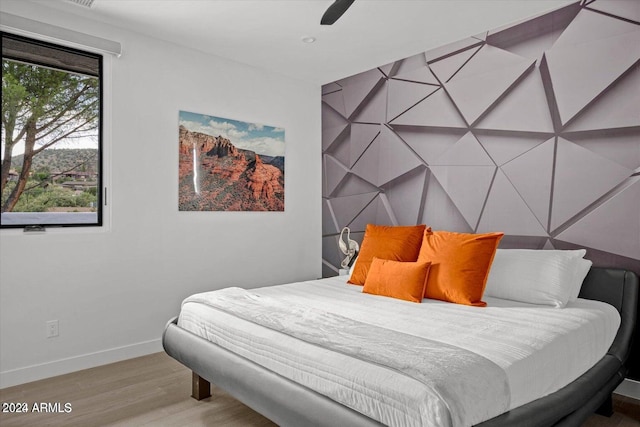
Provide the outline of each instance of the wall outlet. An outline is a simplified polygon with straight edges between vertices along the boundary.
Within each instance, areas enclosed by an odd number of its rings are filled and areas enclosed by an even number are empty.
[[[46,322],[46,334],[47,338],[51,338],[58,337],[59,333],[59,325],[58,320],[52,320]]]

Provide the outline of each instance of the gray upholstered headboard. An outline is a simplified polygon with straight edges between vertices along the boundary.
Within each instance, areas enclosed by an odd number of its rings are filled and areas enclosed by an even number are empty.
[[[624,363],[628,358],[633,340],[635,327],[637,323],[638,281],[638,276],[631,271],[618,269],[592,267],[585,279],[578,297],[602,301],[612,305],[621,313],[622,323],[609,352]]]

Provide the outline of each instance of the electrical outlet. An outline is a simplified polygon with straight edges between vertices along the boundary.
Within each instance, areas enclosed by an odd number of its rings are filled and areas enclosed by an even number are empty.
[[[59,333],[59,325],[58,320],[52,320],[46,322],[46,334],[47,338],[51,338],[58,337]]]

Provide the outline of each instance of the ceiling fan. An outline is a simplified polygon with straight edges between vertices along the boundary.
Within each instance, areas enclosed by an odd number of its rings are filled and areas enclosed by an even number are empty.
[[[354,0],[335,0],[324,13],[321,20],[321,25],[331,25],[337,21],[346,11],[350,7]]]

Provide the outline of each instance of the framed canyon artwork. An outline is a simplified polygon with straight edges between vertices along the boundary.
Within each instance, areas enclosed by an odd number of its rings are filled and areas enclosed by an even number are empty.
[[[179,211],[284,211],[284,170],[285,132],[282,128],[189,112],[179,111]]]

